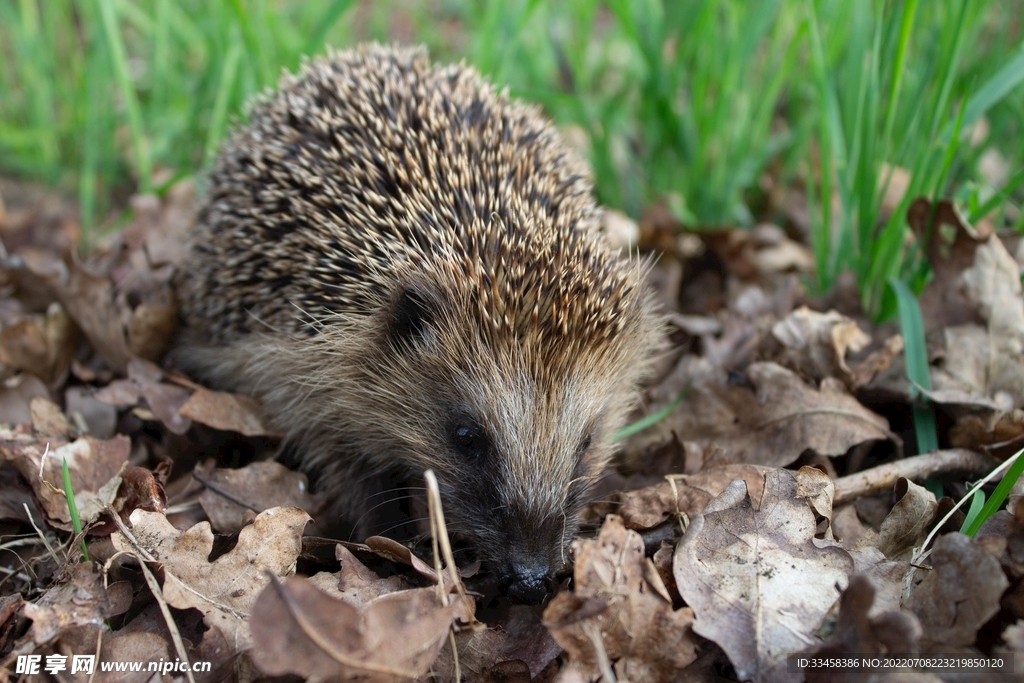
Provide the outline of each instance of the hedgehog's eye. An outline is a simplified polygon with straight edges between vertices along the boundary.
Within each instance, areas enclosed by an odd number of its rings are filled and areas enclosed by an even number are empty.
[[[587,457],[589,451],[592,444],[592,437],[589,433],[582,441],[578,447],[577,456],[578,459],[583,459]]]
[[[463,455],[469,458],[479,458],[486,454],[489,447],[489,443],[487,438],[479,428],[464,424],[459,424],[452,429],[451,436],[452,442],[455,448]]]

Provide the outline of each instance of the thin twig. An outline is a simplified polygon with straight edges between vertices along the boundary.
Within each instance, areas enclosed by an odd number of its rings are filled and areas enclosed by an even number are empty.
[[[121,520],[119,515],[108,506],[105,506],[107,512],[117,525],[119,530],[131,546],[141,568],[148,586],[161,611],[174,643],[177,654],[184,663],[188,664],[189,660],[180,633],[162,593],[161,587],[146,562],[158,562],[150,553],[140,546],[138,542]],[[195,683],[191,670],[191,666],[188,666],[185,671],[190,683]],[[165,578],[172,575],[165,570]]]
[[[900,477],[918,481],[941,473],[958,472],[977,474],[989,472],[1000,464],[996,459],[965,449],[947,449],[905,458],[836,479],[833,505],[837,506],[851,501],[863,495],[891,490]]]

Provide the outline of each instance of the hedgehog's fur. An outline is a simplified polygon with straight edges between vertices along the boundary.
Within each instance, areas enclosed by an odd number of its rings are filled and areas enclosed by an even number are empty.
[[[427,467],[437,472],[448,523],[467,538],[520,599],[537,599],[546,573],[562,561],[586,488],[609,460],[611,436],[623,423],[661,328],[641,284],[645,266],[637,259],[622,259],[604,244],[585,169],[536,110],[507,98],[466,66],[431,67],[423,50],[370,46],[312,61],[252,105],[248,124],[231,134],[214,165],[187,264],[179,279],[184,331],[173,357],[177,365],[217,386],[260,396],[271,424],[284,432],[322,488],[336,495],[342,513],[355,520],[377,502],[367,497],[396,481],[416,482]]]

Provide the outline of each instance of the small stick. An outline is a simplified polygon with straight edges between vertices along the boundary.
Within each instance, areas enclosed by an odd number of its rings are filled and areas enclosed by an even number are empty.
[[[151,562],[158,563],[158,560],[139,544],[137,540],[123,522],[118,514],[109,505],[104,508],[115,523],[122,535],[132,547],[131,555],[135,555],[151,593],[156,601],[170,633],[176,651],[180,659],[187,664],[189,660],[178,628],[165,599],[158,581],[146,563]],[[185,672],[190,683],[196,683],[189,666]],[[165,570],[165,578],[171,574]]]
[[[838,505],[849,502],[860,496],[890,490],[901,477],[913,480],[920,480],[936,474],[951,472],[962,472],[972,474],[986,474],[999,465],[999,461],[994,458],[965,449],[947,449],[905,458],[836,479],[833,504]]]

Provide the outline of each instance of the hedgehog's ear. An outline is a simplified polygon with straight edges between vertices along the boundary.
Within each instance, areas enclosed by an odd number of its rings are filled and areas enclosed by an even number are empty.
[[[388,334],[392,343],[399,349],[421,348],[428,344],[432,325],[437,309],[438,299],[435,293],[421,286],[416,285],[404,287],[392,303],[389,317]]]

